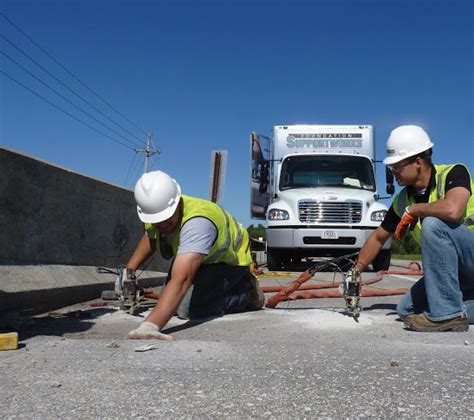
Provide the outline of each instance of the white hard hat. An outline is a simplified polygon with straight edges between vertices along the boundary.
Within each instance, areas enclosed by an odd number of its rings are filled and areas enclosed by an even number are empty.
[[[387,151],[387,157],[382,161],[386,165],[391,165],[409,157],[414,156],[427,150],[433,147],[433,144],[428,135],[421,127],[413,125],[406,125],[395,128],[391,133],[387,141],[386,147]]]
[[[134,192],[135,199],[137,203],[137,210],[140,220],[145,223],[158,223],[171,217],[174,213],[179,203],[181,195],[181,190],[179,184],[167,174],[161,171],[155,171],[143,174],[136,184]]]

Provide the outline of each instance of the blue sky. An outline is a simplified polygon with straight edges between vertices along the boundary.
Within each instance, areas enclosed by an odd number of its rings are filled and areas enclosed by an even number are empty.
[[[390,130],[401,124],[419,124],[427,130],[435,144],[434,160],[441,163],[464,162],[474,172],[473,85],[474,29],[473,2],[469,0],[438,0],[226,1],[89,1],[1,0],[1,11],[80,79],[144,131],[151,133],[162,154],[152,161],[152,168],[166,171],[178,180],[186,194],[208,197],[210,154],[212,150],[228,150],[228,167],[223,205],[245,225],[252,223],[249,213],[249,133],[253,130],[267,135],[275,124],[311,123],[334,124],[373,124],[376,128],[377,158],[384,158],[386,140]],[[142,169],[142,158],[133,160],[135,152],[87,128],[0,74],[1,97],[0,144],[102,180],[131,187]],[[1,33],[105,114],[145,142],[145,135],[88,92],[0,16]],[[62,108],[118,139],[122,140],[54,94],[2,55],[0,68]],[[109,122],[62,87],[1,38],[2,50],[72,101],[129,139],[138,140]],[[378,165],[379,192],[384,194],[383,167]]]

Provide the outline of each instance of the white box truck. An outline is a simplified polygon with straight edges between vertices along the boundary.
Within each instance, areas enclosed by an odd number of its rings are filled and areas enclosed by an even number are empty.
[[[387,207],[380,202],[376,187],[374,130],[371,125],[274,125],[271,138],[251,133],[251,218],[266,219],[267,262],[269,271],[281,270],[305,257],[334,257],[358,251],[372,232],[379,226],[387,211]],[[391,241],[387,241],[382,250],[372,264],[375,271],[389,269],[391,254]]]

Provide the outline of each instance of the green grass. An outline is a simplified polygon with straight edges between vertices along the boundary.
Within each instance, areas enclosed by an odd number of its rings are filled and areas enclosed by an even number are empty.
[[[421,259],[421,255],[415,254],[401,254],[403,255],[397,254],[392,254],[392,259],[397,259],[415,261],[420,261]]]

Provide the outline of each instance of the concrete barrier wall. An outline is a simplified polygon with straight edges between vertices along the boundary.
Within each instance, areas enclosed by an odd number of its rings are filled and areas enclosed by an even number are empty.
[[[143,227],[136,214],[136,207],[132,191],[85,176],[5,148],[0,148],[0,264],[53,264],[114,267],[127,261],[138,241],[143,234]],[[166,264],[157,260],[148,269],[166,271]]]

